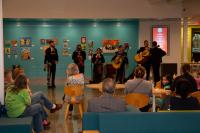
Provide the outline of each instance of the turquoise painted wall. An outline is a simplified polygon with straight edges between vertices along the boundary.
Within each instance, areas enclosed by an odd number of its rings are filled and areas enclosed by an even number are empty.
[[[20,55],[16,60],[12,52],[10,59],[6,54],[4,58],[5,60],[5,68],[11,68],[12,64],[20,64],[25,70],[26,74],[30,77],[37,77],[46,76],[46,72],[43,71],[43,62],[44,58],[43,51],[39,48],[41,47],[40,40],[42,38],[58,38],[58,43],[57,47],[59,56],[59,63],[57,66],[57,74],[56,72],[57,77],[65,77],[65,73],[66,67],[72,61],[71,56],[62,56],[63,39],[68,39],[70,40],[69,44],[71,48],[70,51],[74,51],[76,44],[80,43],[81,36],[86,36],[88,40],[94,40],[94,48],[102,47],[102,39],[119,39],[121,43],[128,42],[132,48],[129,51],[128,56],[130,64],[126,72],[127,77],[132,71],[136,64],[133,60],[133,56],[136,52],[138,45],[139,24],[138,20],[128,20],[120,21],[112,20],[106,21],[100,20],[96,21],[84,20],[76,20],[72,21],[68,20],[33,20],[35,19],[29,20],[22,20],[4,19],[4,40],[9,40],[18,39],[18,51],[20,53],[22,48],[19,46],[19,37],[31,37],[32,41],[35,46],[30,48],[33,60],[25,61],[21,60]],[[90,77],[91,73],[90,60],[87,59],[85,63],[85,72],[86,76]],[[104,54],[106,62],[110,62],[111,59],[114,54]]]

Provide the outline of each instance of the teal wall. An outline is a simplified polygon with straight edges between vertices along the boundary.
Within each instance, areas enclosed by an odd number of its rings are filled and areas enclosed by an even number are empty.
[[[136,52],[138,45],[139,24],[138,20],[125,20],[121,21],[113,20],[98,20],[94,22],[93,20],[38,20],[34,19],[30,20],[24,20],[4,19],[4,40],[12,40],[17,38],[18,42],[20,37],[31,37],[32,41],[35,46],[30,48],[33,60],[25,61],[21,60],[20,55],[16,60],[12,54],[10,58],[6,55],[4,56],[5,62],[5,68],[11,68],[12,64],[20,64],[25,70],[26,74],[30,77],[37,77],[46,76],[46,74],[43,70],[43,62],[44,58],[43,51],[39,48],[41,47],[40,40],[42,38],[58,38],[58,43],[57,47],[59,56],[59,63],[57,66],[57,74],[56,72],[57,77],[65,77],[65,70],[68,63],[72,62],[71,56],[62,56],[61,50],[63,46],[63,39],[68,39],[70,40],[69,44],[71,48],[70,51],[74,51],[76,44],[80,43],[81,36],[86,36],[88,40],[94,40],[94,48],[102,47],[102,39],[119,39],[121,43],[128,42],[131,47],[128,54],[129,62],[130,62],[129,67],[126,72],[126,77],[131,73],[133,68],[136,64],[133,60],[133,56]],[[90,61],[87,59],[85,63],[85,68],[86,76],[91,77]],[[106,62],[110,62],[111,59],[114,54],[104,54]],[[21,52],[21,48],[18,43],[18,52]],[[96,26],[93,25],[96,24]]]

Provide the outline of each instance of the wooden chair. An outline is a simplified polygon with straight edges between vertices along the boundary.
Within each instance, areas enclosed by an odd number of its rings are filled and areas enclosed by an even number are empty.
[[[78,96],[82,96],[84,92],[83,93],[84,86],[82,85],[69,85],[64,88],[64,93],[66,96],[70,96],[71,97],[70,101],[66,101],[67,103],[65,113],[65,118],[66,120],[69,112],[69,108],[70,104],[76,105],[77,103],[79,110],[79,112],[82,119],[83,113],[83,99],[79,101],[76,101],[76,97]]]
[[[161,90],[162,86],[161,83],[162,85],[161,81],[157,81],[159,82],[156,82],[155,88],[160,88]]]
[[[131,93],[127,95],[126,94],[125,99],[128,105],[131,105],[139,109],[140,108],[145,107],[149,102],[149,96],[146,95],[141,93]]]
[[[197,99],[199,102],[200,104],[200,91],[197,91],[190,94],[192,97],[198,98]]]

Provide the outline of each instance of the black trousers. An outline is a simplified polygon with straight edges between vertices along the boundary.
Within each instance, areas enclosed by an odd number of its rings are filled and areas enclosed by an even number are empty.
[[[124,83],[125,75],[125,65],[122,66],[118,69],[116,71],[116,82],[120,83]]]
[[[50,84],[55,85],[55,80],[56,68],[56,64],[54,63],[48,65],[47,79],[47,82],[50,86]]]
[[[79,70],[79,72],[84,74],[84,66],[78,66]]]
[[[158,82],[159,80],[160,82],[160,63],[154,63],[156,64],[152,64],[153,69],[154,83]]]
[[[142,65],[146,70],[146,80],[149,80],[150,76],[150,70],[151,64],[150,63],[146,63]]]

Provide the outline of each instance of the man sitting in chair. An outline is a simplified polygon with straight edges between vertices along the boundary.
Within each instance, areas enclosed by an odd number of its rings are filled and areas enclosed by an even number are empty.
[[[115,83],[112,78],[108,78],[104,80],[102,84],[102,88],[103,92],[102,96],[100,96],[100,97],[89,100],[88,105],[88,110],[86,111],[91,112],[122,112],[126,111],[126,102],[120,98],[117,98],[113,96],[115,89]]]

